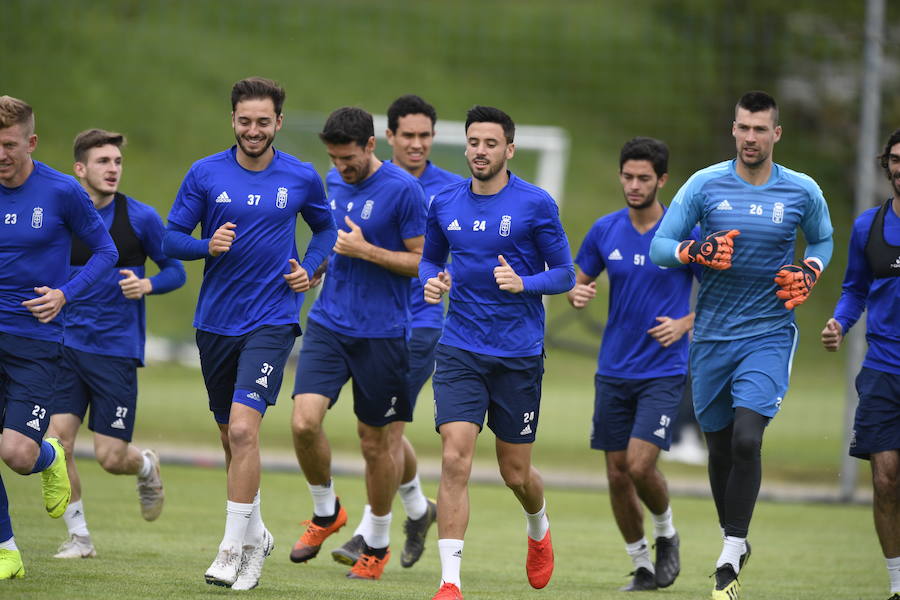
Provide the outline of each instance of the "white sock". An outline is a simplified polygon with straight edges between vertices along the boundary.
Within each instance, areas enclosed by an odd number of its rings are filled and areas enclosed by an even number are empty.
[[[253,503],[240,503],[227,501],[226,506],[226,523],[225,532],[222,541],[219,546],[219,550],[228,549],[239,553],[241,552],[253,509]]]
[[[891,594],[900,593],[900,557],[885,558],[890,581],[891,589]]]
[[[739,565],[740,557],[746,550],[745,538],[741,538],[730,536],[725,536],[723,540],[723,549],[716,563],[717,569],[727,563],[733,567],[735,574],[739,573]]]
[[[398,489],[398,493],[407,515],[411,520],[417,520],[421,518],[425,515],[427,508],[427,500],[421,488],[419,477],[417,473],[414,478],[408,482],[401,484]]]
[[[86,520],[83,507],[83,502],[81,499],[75,502],[71,502],[67,507],[63,515],[63,518],[70,535],[74,535],[88,536],[89,532],[86,524]]]
[[[138,473],[137,472],[137,477],[141,479],[146,479],[151,475],[153,468],[153,464],[150,460],[146,455],[142,454],[143,461]]]
[[[532,514],[525,512],[527,523],[527,533],[530,538],[536,541],[543,540],[549,528],[549,521],[546,515],[546,500],[541,509],[536,513]]]
[[[626,543],[625,548],[633,563],[635,569],[642,567],[648,569],[651,573],[655,573],[654,565],[650,558],[649,546],[646,538],[642,538],[634,543]]]
[[[371,505],[365,504],[363,515],[358,526],[354,532],[354,536],[359,535],[364,537],[371,536]]]
[[[443,583],[448,583],[456,585],[461,590],[460,571],[464,541],[460,539],[439,539],[438,544],[442,574],[441,579]]]
[[[676,534],[676,531],[674,527],[671,506],[669,506],[663,514],[657,515],[651,512],[654,524],[654,537],[658,538],[661,537],[670,538]]]
[[[0,543],[0,549],[13,551],[18,550],[15,540],[14,536],[7,540]]]
[[[244,540],[244,545],[254,546],[258,545],[262,541],[263,533],[265,526],[261,517],[260,492],[259,489],[254,498],[252,505],[252,510],[249,522],[247,528]]]
[[[387,515],[379,516],[370,513],[371,532],[367,535],[364,535],[364,539],[367,545],[373,548],[379,549],[388,547],[390,536],[390,529],[392,518],[390,511]]]
[[[330,479],[327,485],[318,485],[308,484],[309,489],[313,499],[314,505],[314,515],[322,517],[328,517],[335,514],[336,497],[333,486],[333,483]]]

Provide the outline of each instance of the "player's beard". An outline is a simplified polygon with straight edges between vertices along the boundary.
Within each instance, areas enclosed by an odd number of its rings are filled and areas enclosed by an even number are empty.
[[[648,208],[653,205],[656,201],[656,194],[657,190],[655,188],[641,203],[637,204],[633,204],[629,199],[627,195],[625,195],[626,203],[630,209],[641,210]]]
[[[262,149],[256,152],[250,152],[244,144],[241,136],[236,135],[236,141],[243,153],[250,158],[256,159],[264,155],[270,148],[274,140],[274,136],[266,138],[266,142],[262,148]]]
[[[478,173],[472,168],[472,164],[470,161],[469,165],[470,171],[475,179],[482,181],[488,181],[495,177],[505,166],[504,162],[496,163],[488,163],[488,170]]]
[[[892,174],[891,180],[894,193],[894,199],[900,199],[900,170],[896,171],[898,172]]]
[[[760,148],[756,147],[757,153],[756,160],[752,161],[753,162],[743,159],[743,149],[739,156],[742,164],[747,168],[752,170],[758,168],[764,164],[769,158],[769,154],[763,152]]]
[[[366,179],[370,172],[371,165],[368,160],[358,168],[354,167],[345,171],[340,173],[343,180],[348,184],[356,184]],[[345,173],[353,178],[349,180],[345,175]]]

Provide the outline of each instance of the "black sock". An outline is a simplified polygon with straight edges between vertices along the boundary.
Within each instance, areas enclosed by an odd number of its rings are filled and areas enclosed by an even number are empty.
[[[340,504],[338,499],[336,499],[335,504],[335,510],[333,514],[329,516],[322,516],[314,515],[312,521],[316,525],[320,527],[327,527],[333,524],[337,518],[340,508]]]
[[[761,484],[761,449],[763,434],[769,418],[746,408],[738,407],[735,411],[732,440],[732,467],[725,496],[725,517],[723,521],[725,535],[742,538],[747,538],[750,523]]]
[[[732,439],[733,423],[719,431],[705,433],[708,449],[708,472],[711,490],[718,515],[720,525],[724,528],[725,518],[725,501],[728,482],[732,469]]]

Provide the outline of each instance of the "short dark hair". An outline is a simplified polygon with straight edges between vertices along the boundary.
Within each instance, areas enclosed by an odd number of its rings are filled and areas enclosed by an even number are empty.
[[[254,99],[263,99],[268,98],[272,100],[276,115],[281,115],[286,94],[283,88],[276,82],[270,79],[259,77],[249,77],[236,82],[232,88],[231,97],[232,111],[234,111],[238,103],[245,100]]]
[[[667,173],[667,169],[669,153],[668,147],[663,141],[648,137],[635,137],[624,144],[621,150],[619,160],[619,167],[620,173],[625,162],[629,160],[644,160],[649,161],[652,165],[655,172],[658,178]]]
[[[120,148],[127,143],[124,134],[95,128],[83,131],[77,135],[74,141],[73,147],[74,161],[84,163],[88,152],[91,149],[111,144]]]
[[[433,128],[437,120],[437,115],[433,106],[428,103],[418,95],[410,94],[406,94],[396,99],[389,107],[387,111],[387,124],[388,128],[392,133],[396,133],[399,122],[399,118],[412,114],[422,114],[430,119]]]
[[[467,119],[465,125],[465,129],[467,132],[469,127],[472,123],[479,122],[497,123],[502,127],[507,143],[513,143],[515,134],[515,124],[510,116],[498,108],[479,105],[475,105],[467,113]]]
[[[779,112],[777,104],[774,98],[769,94],[763,91],[755,90],[744,93],[738,101],[735,107],[735,114],[740,107],[752,113],[772,110],[774,123],[777,127],[779,120]]]
[[[892,147],[900,143],[900,128],[897,128],[890,136],[885,146],[883,153],[878,157],[880,165],[883,168],[889,180],[892,178],[889,167],[890,152]]]
[[[17,125],[23,125],[28,136],[34,133],[34,115],[32,107],[25,101],[6,95],[0,96],[0,129],[5,129]]]
[[[326,144],[345,144],[353,142],[362,147],[366,145],[369,139],[374,137],[374,124],[372,115],[363,109],[355,107],[342,107],[331,113],[318,137]]]

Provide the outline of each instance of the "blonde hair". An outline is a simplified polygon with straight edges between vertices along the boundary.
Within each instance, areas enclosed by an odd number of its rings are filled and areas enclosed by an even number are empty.
[[[6,95],[0,97],[0,129],[4,129],[17,125],[24,125],[28,136],[34,133],[34,116],[32,107],[22,100]]]

